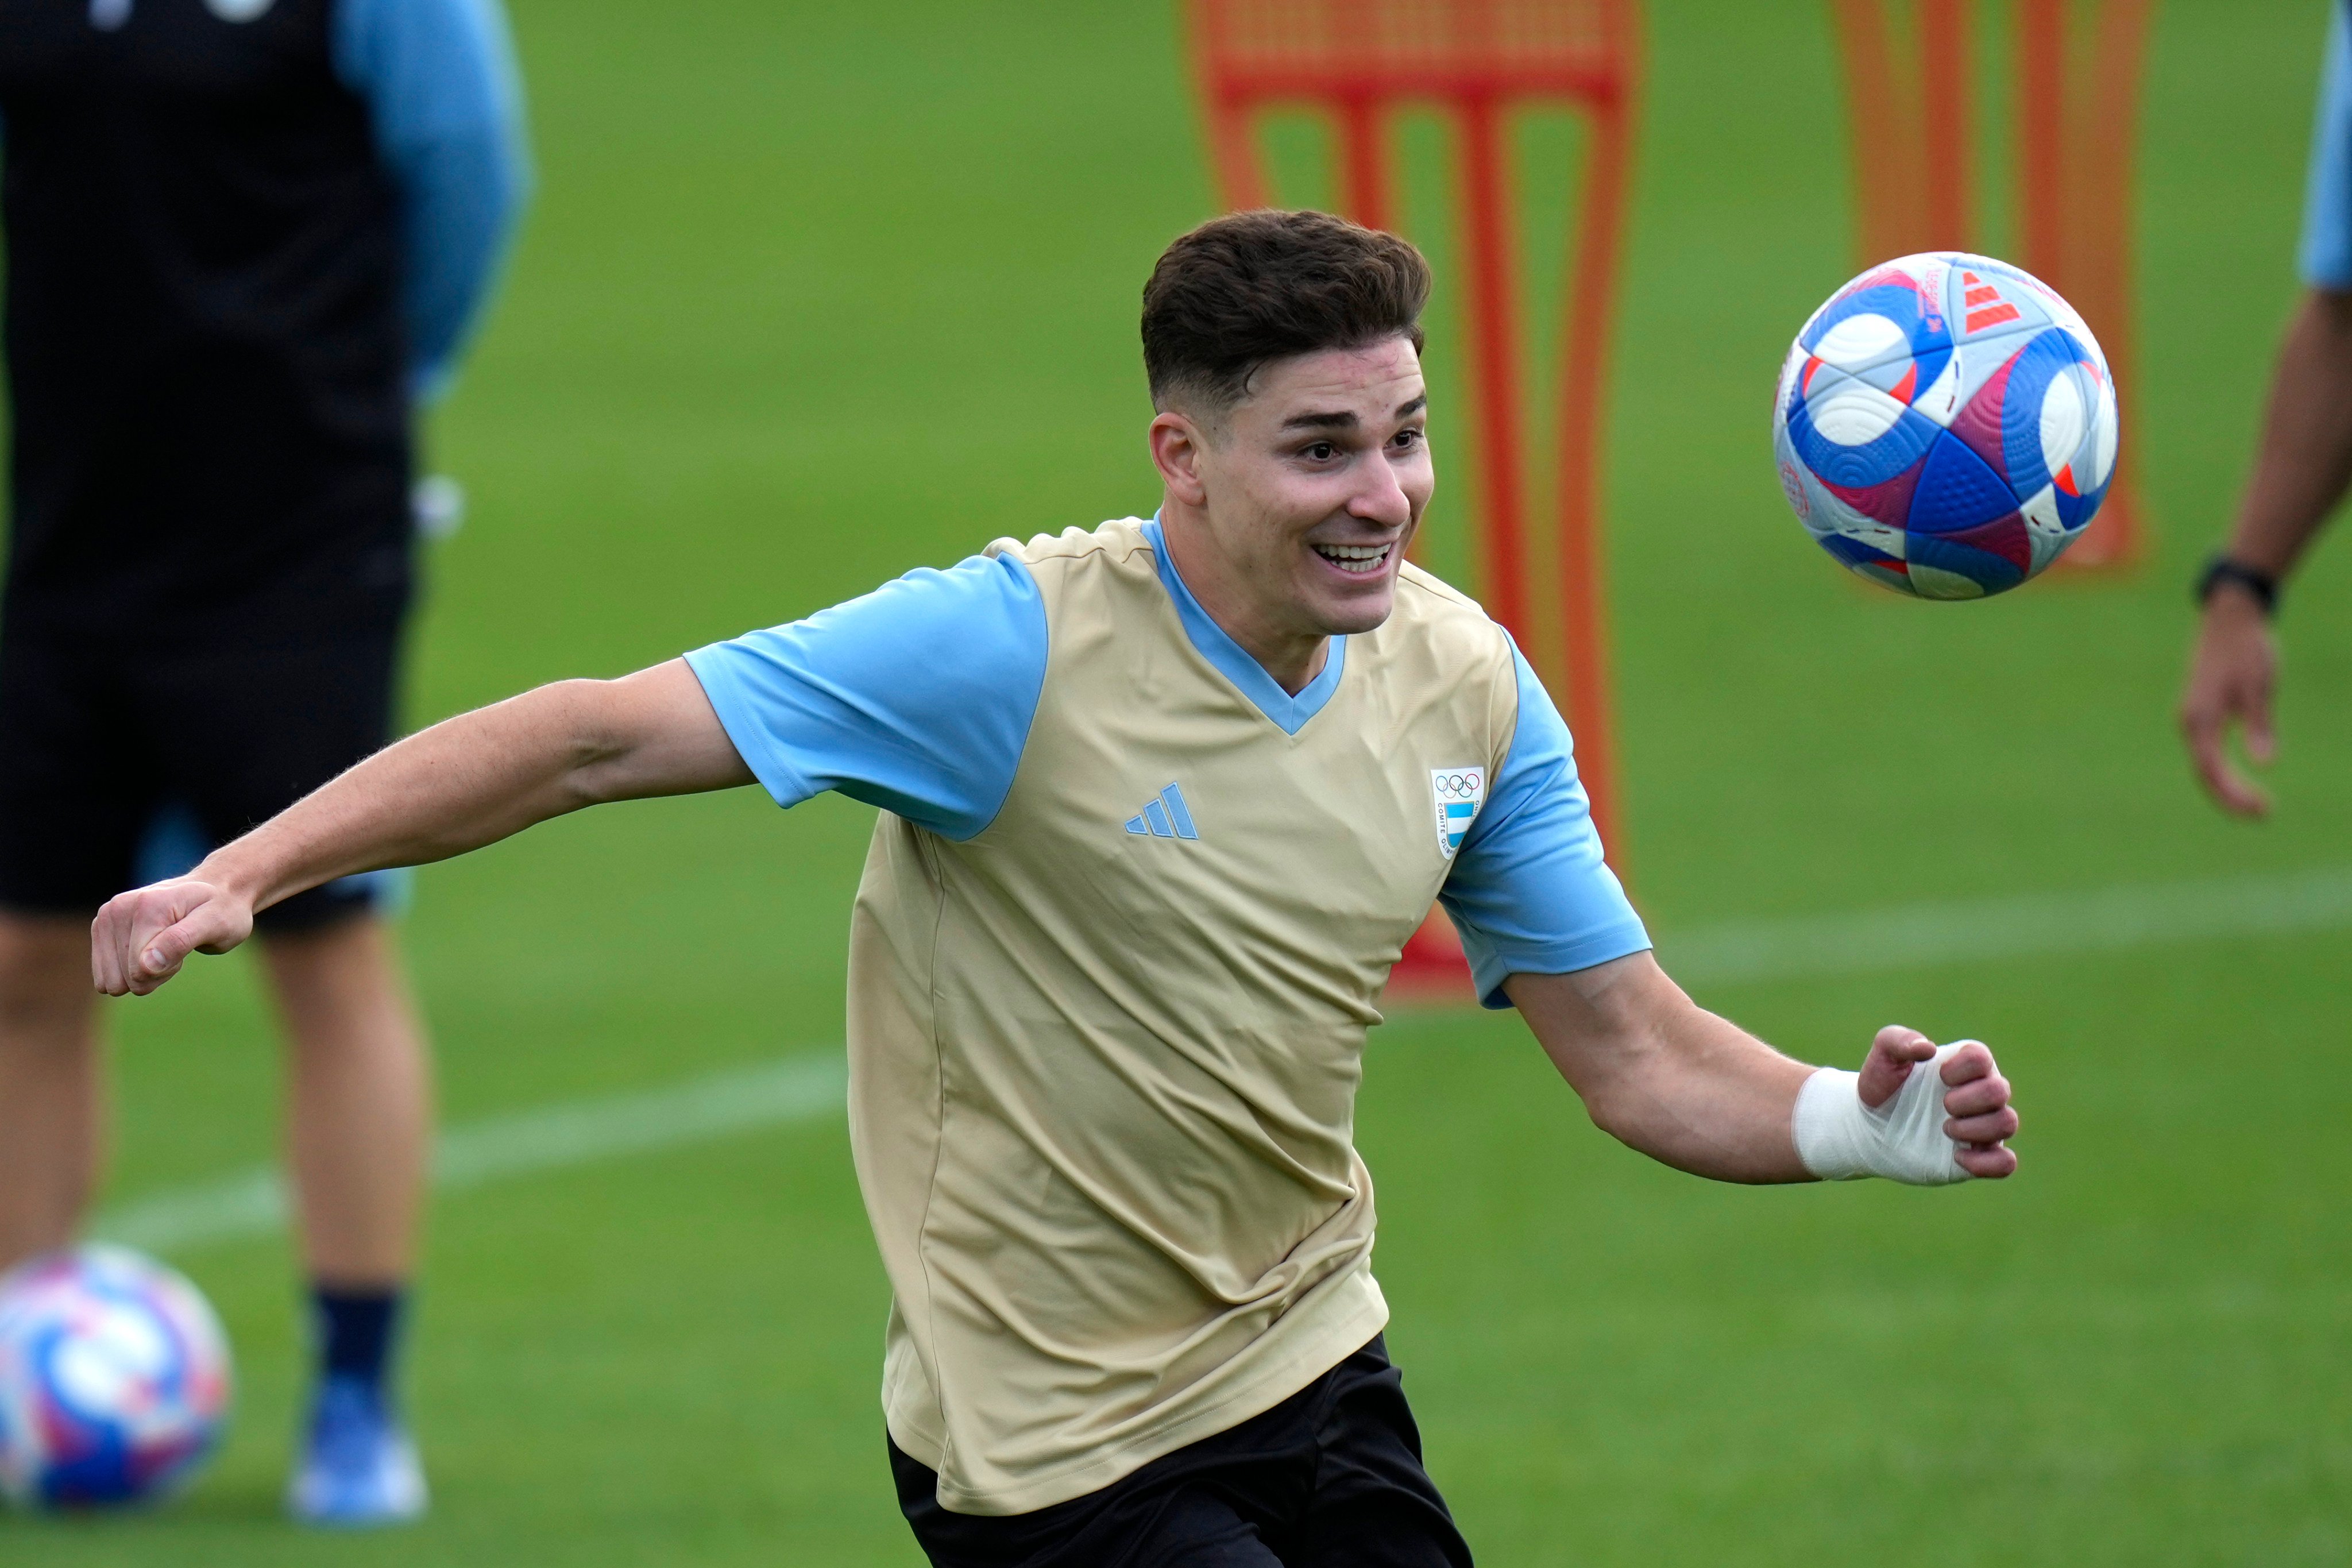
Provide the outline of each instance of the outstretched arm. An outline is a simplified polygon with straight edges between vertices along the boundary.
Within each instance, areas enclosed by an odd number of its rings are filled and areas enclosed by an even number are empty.
[[[1914,1030],[1889,1026],[1875,1038],[1857,1081],[1831,1076],[1816,1089],[1806,1087],[1818,1070],[1792,1060],[1728,1022],[1700,1008],[1643,952],[1568,974],[1511,974],[1504,988],[1563,1076],[1584,1100],[1596,1124],[1628,1145],[1676,1168],[1719,1180],[1751,1183],[1797,1182],[1845,1170],[1819,1171],[1801,1156],[1795,1125],[1801,1093],[1819,1110],[1830,1138],[1841,1133],[1839,1095],[1858,1099],[1866,1138],[1872,1118],[1890,1117],[1914,1068],[1938,1057],[1937,1045]],[[2015,1170],[2016,1157],[2003,1143],[2018,1128],[2008,1089],[1986,1047],[1971,1043],[1946,1055],[1936,1069],[1941,1080],[1941,1135],[1959,1144],[1952,1157],[1969,1175],[2000,1178]]]
[[[93,980],[108,994],[149,994],[172,977],[191,952],[224,952],[249,936],[255,912],[313,886],[359,871],[444,859],[485,846],[541,821],[597,803],[734,787],[754,781],[686,661],[673,660],[617,680],[564,680],[445,721],[385,749],[209,857],[186,878],[121,894],[103,907],[92,927]]]

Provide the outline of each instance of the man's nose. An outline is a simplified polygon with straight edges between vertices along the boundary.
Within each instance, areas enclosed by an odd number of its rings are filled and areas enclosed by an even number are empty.
[[[1347,509],[1351,516],[1389,528],[1402,528],[1412,520],[1412,503],[1391,462],[1384,451],[1366,467],[1366,483],[1351,499]]]

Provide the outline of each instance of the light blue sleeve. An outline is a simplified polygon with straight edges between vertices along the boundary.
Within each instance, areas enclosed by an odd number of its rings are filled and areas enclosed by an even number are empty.
[[[742,759],[779,805],[789,807],[829,789],[885,809],[956,841],[971,838],[994,819],[1011,787],[1042,692],[1049,646],[1042,596],[1027,567],[1013,558],[973,557],[947,571],[923,569],[803,620],[701,648],[686,657]]]
[[[1512,745],[1459,851],[1439,899],[1459,931],[1481,1000],[1489,1008],[1508,1008],[1501,983],[1513,973],[1568,973],[1652,947],[1650,938],[1608,865],[1576,770],[1570,732],[1549,696],[1515,646],[1518,712]]]
[[[2308,167],[2304,227],[2298,258],[2302,279],[2313,287],[2335,290],[2352,289],[2352,37],[2347,37],[2347,4],[2340,0],[2332,5],[2323,82]]]
[[[520,77],[504,14],[498,0],[339,0],[332,15],[331,50],[338,79],[368,104],[376,146],[402,196],[404,235],[404,318],[408,335],[412,388],[423,399],[445,390],[511,238],[531,182]]]

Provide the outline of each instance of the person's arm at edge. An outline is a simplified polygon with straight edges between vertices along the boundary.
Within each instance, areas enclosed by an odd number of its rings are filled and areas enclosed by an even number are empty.
[[[1817,1069],[1793,1060],[1692,1001],[1645,951],[1567,974],[1513,973],[1502,983],[1507,994],[1599,1128],[1633,1149],[1685,1172],[1721,1181],[1759,1184],[1813,1180],[1798,1152],[1793,1130],[1797,1094]],[[1999,1179],[2016,1170],[2016,1155],[2004,1145],[2019,1126],[2007,1085],[1987,1047],[1971,1042],[1943,1061],[1945,1134],[1962,1144],[1956,1160],[1971,1175]],[[1880,1031],[1862,1068],[1858,1090],[1864,1107],[1882,1107],[1938,1047],[1917,1030],[1891,1026]]]
[[[2284,583],[2352,483],[2352,290],[2310,287],[2285,334],[2273,379],[2257,461],[2224,553],[2229,559]],[[2264,765],[2276,754],[2273,704],[2278,658],[2265,607],[2248,588],[2224,580],[2207,597],[2179,719],[2200,778],[2219,805],[2238,816],[2262,816],[2269,811],[2269,796],[2231,764],[2226,744],[2231,724],[2243,724],[2249,754]]]
[[[2284,335],[2273,380],[2257,459],[2224,555],[2278,584],[2292,572],[2352,479],[2352,31],[2344,5],[2330,5],[2322,80],[2309,157],[2298,268],[2307,289]],[[2250,757],[2266,766],[2276,753],[2273,703],[2278,668],[2278,649],[2268,623],[2273,609],[2243,584],[2222,579],[2208,593],[2178,716],[2193,766],[2208,793],[2223,810],[2244,817],[2267,815],[2270,798],[2231,763],[2229,731],[2242,724]]]
[[[2257,463],[2227,546],[2228,556],[2277,579],[2288,575],[2352,483],[2352,286],[2308,288],[2284,337],[2269,399]]]
[[[686,661],[675,659],[616,680],[564,680],[446,721],[380,752],[206,858],[185,879],[126,892],[109,901],[93,922],[93,981],[107,994],[148,994],[175,974],[190,952],[226,952],[250,935],[254,912],[341,876],[392,866],[429,863],[481,847],[544,820],[604,802],[724,789],[755,782]]]

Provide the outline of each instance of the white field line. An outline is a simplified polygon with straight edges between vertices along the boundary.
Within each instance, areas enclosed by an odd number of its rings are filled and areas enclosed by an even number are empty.
[[[2196,941],[2331,930],[2352,924],[2352,867],[2305,873],[1896,907],[1852,914],[1735,923],[1661,940],[1662,962],[1679,980],[1695,984],[1809,978],[2003,958],[2076,955]],[[845,1068],[840,1056],[827,1052],[724,1072],[646,1093],[554,1106],[451,1129],[438,1142],[435,1187],[446,1191],[837,1114],[845,1104]],[[102,1215],[93,1229],[100,1236],[159,1252],[252,1237],[281,1227],[289,1215],[285,1189],[274,1170],[260,1167],[231,1177],[163,1191]]]
[[[437,1142],[433,1185],[454,1192],[505,1179],[838,1114],[845,1102],[845,1064],[838,1054],[799,1056],[752,1068],[729,1070],[652,1092],[564,1104],[469,1124],[446,1131]],[[289,1215],[285,1189],[276,1172],[265,1166],[226,1179],[166,1190],[101,1215],[92,1229],[100,1237],[155,1251],[174,1251],[281,1228]]]
[[[2122,951],[2195,941],[2315,931],[2352,925],[2352,867],[2334,867],[2307,872],[1895,907],[1851,914],[1738,923],[1659,941],[1660,963],[1679,980],[1691,984],[1827,977],[1894,968]]]

